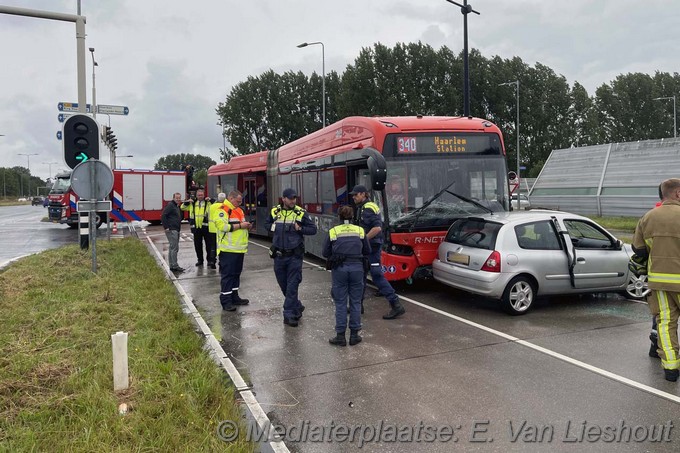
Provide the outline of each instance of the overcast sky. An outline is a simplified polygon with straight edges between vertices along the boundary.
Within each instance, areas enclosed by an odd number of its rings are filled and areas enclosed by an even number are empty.
[[[287,71],[321,72],[321,47],[296,48],[300,42],[322,41],[325,45],[326,70],[341,71],[355,59],[361,49],[379,42],[391,47],[396,43],[421,41],[437,49],[444,45],[459,53],[463,46],[461,10],[444,0],[202,0],[191,2],[175,0],[82,0],[82,15],[87,17],[86,48],[95,47],[97,104],[129,106],[129,116],[110,116],[111,124],[118,138],[118,155],[135,155],[118,161],[122,166],[149,169],[163,155],[179,153],[205,154],[218,161],[222,138],[215,110],[235,84],[270,69],[280,73]],[[469,15],[469,46],[480,50],[485,57],[520,58],[532,66],[539,61],[565,77],[570,84],[579,81],[592,95],[597,87],[626,72],[678,72],[680,64],[680,6],[676,0],[470,0],[470,4],[482,15]],[[56,132],[62,128],[57,119],[59,102],[77,102],[75,23],[0,14],[0,135],[0,167],[27,166],[27,158],[18,154],[39,154],[30,158],[31,174],[48,178],[50,161],[52,174],[65,167]],[[75,14],[78,0],[0,0],[0,5]],[[87,51],[87,102],[91,102],[92,61]],[[110,119],[99,114],[98,119],[105,123]]]

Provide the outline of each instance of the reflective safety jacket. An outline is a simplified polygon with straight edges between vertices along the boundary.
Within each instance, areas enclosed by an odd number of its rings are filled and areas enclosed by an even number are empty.
[[[195,225],[196,228],[201,228],[208,225],[211,202],[206,199],[202,201],[194,200],[182,203],[181,210],[189,212],[189,222],[191,226]]]
[[[226,199],[219,209],[217,209],[217,216],[215,220],[215,226],[217,230],[217,254],[222,252],[235,253],[246,253],[248,244],[248,228],[241,229],[237,224],[245,222],[245,215],[240,207],[235,207]]]
[[[276,206],[271,210],[270,215],[266,223],[266,228],[273,232],[272,245],[281,251],[288,252],[303,246],[304,242],[303,235],[314,235],[317,231],[317,227],[310,217],[303,208],[296,206],[290,209],[280,206]],[[300,231],[295,230],[294,223],[296,223],[301,227]]]
[[[378,205],[372,201],[368,200],[362,204],[357,206],[354,219],[354,224],[362,227],[367,234],[372,228],[377,226],[381,228],[381,232],[369,240],[372,247],[373,246],[380,246],[383,242],[383,231],[382,233],[383,222],[380,213],[380,209]]]
[[[219,210],[222,209],[223,203],[215,202],[210,205],[208,217],[208,227],[210,233],[217,233],[217,228],[215,224],[215,220],[218,216]]]
[[[325,241],[322,252],[322,256],[328,258],[332,256],[341,256],[355,258],[361,258],[370,254],[370,247],[363,228],[359,226],[351,224],[345,221],[345,223],[335,226],[329,230],[329,235]]]
[[[676,292],[680,292],[680,202],[673,200],[666,200],[661,206],[647,212],[640,220],[636,228],[633,243],[633,248],[636,254],[643,256],[648,253],[648,284],[650,289]]]

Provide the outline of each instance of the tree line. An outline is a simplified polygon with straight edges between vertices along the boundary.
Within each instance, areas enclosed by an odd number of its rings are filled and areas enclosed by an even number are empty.
[[[528,65],[518,57],[503,59],[497,56],[487,58],[474,48],[469,55],[471,98],[471,114],[496,123],[503,130],[509,168],[516,168],[516,87],[499,84],[518,80],[520,87],[520,162],[527,167],[527,176],[536,176],[552,150],[594,144],[673,137],[673,101],[653,101],[654,98],[672,96],[680,91],[680,75],[657,71],[654,75],[639,73],[623,74],[597,88],[592,96],[576,81],[571,87],[564,77],[543,64]],[[326,116],[328,125],[349,116],[463,115],[463,54],[455,55],[446,45],[435,51],[430,45],[419,43],[397,43],[392,49],[379,43],[369,48],[363,48],[353,64],[348,65],[342,74],[332,71],[326,75]],[[236,84],[216,110],[226,137],[236,150],[221,150],[221,158],[226,161],[235,153],[246,154],[276,148],[317,130],[322,126],[321,75],[289,71],[282,74],[270,70]]]
[[[172,154],[159,158],[154,166],[154,170],[185,171],[187,165],[193,167],[193,172],[192,179],[199,185],[205,186],[207,182],[207,171],[209,167],[217,163],[212,158],[198,154],[193,154],[182,153],[178,154]]]
[[[4,167],[0,168],[1,180],[2,185],[0,195],[4,198],[11,198],[26,197],[40,195],[46,195],[49,190],[47,182],[35,176],[31,176],[29,170],[24,167],[16,166],[11,168]]]

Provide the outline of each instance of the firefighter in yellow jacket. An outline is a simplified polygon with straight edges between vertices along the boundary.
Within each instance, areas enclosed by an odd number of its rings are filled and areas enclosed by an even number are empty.
[[[216,258],[214,253],[215,251],[213,236],[209,234],[209,216],[211,204],[210,200],[205,198],[205,193],[203,189],[199,189],[196,193],[196,200],[190,199],[183,202],[181,209],[189,212],[189,221],[194,240],[194,245],[197,258],[196,266],[203,266],[204,262],[203,247],[203,243],[205,243],[208,266],[214,269]]]
[[[212,256],[217,257],[216,249],[217,251],[217,228],[215,224],[215,219],[217,219],[219,211],[222,209],[224,201],[226,200],[226,193],[220,192],[217,196],[217,200],[211,204],[209,212],[208,230],[211,237],[211,242],[213,249]],[[215,269],[215,264],[209,266],[210,268]]]
[[[245,220],[245,215],[240,206],[242,202],[242,194],[234,190],[229,193],[221,208],[217,212],[215,222],[217,241],[217,250],[220,266],[221,283],[220,302],[224,311],[235,311],[237,305],[247,305],[250,300],[241,298],[239,294],[240,276],[243,268],[244,256],[247,251],[249,231],[251,224]]]
[[[648,300],[650,309],[657,318],[658,342],[658,351],[667,381],[678,381],[680,364],[678,338],[678,320],[680,316],[680,179],[672,178],[662,182],[661,189],[664,199],[662,205],[646,213],[640,220],[636,228],[633,244],[633,249],[636,254],[648,258],[648,283],[652,293]]]

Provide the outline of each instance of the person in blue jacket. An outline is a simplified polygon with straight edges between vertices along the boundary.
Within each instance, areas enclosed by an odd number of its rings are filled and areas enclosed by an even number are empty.
[[[272,244],[270,255],[274,260],[274,270],[276,278],[285,298],[283,308],[284,324],[296,328],[305,308],[298,297],[298,287],[302,280],[302,266],[303,256],[305,252],[303,235],[314,235],[317,231],[317,227],[305,210],[296,205],[297,195],[294,189],[288,188],[283,191],[281,204],[273,208],[266,223],[266,228],[273,233]]]
[[[351,223],[354,214],[352,206],[341,206],[338,211],[339,218],[342,223],[329,230],[329,236],[325,238],[322,254],[328,261],[327,268],[332,269],[332,289],[331,293],[335,304],[335,324],[336,336],[328,340],[331,344],[339,346],[346,346],[347,313],[348,299],[349,297],[349,309],[350,345],[355,345],[362,341],[359,332],[361,328],[361,302],[364,289],[364,262],[368,263],[368,257],[370,253],[370,246],[362,227]]]
[[[370,266],[370,273],[374,284],[378,287],[380,294],[387,298],[391,308],[387,314],[383,315],[383,319],[394,319],[405,313],[405,308],[402,306],[396,293],[385,277],[383,273],[380,260],[383,240],[383,231],[382,233],[383,222],[380,213],[380,209],[377,204],[370,200],[368,190],[364,185],[356,185],[350,193],[357,208],[353,222],[363,228],[371,246],[371,252],[369,256]]]

